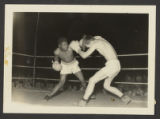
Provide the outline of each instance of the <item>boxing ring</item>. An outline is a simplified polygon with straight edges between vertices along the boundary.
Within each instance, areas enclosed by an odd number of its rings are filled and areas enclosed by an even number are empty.
[[[46,55],[50,55],[50,51],[52,48],[52,52],[57,46],[55,41],[49,41],[53,39],[57,39],[53,33],[53,32],[59,34],[58,37],[64,35],[63,30],[58,31],[56,30],[58,22],[61,29],[65,28],[60,24],[64,23],[69,27],[65,27],[68,34],[72,36],[73,35],[78,38],[79,34],[79,30],[75,32],[81,25],[72,23],[68,24],[67,20],[59,21],[59,19],[73,19],[75,16],[72,18],[73,13],[69,18],[64,15],[62,18],[59,16],[46,16],[42,13],[36,13],[29,17],[19,17],[21,16],[25,16],[25,14],[17,14],[17,18],[19,21],[15,20],[16,24],[20,28],[25,24],[21,23],[23,24],[19,23],[26,20],[24,18],[28,19],[28,22],[26,22],[31,29],[19,29],[19,30],[15,28],[15,44],[22,44],[26,49],[18,46],[14,46],[12,56],[13,56],[12,75],[12,100],[15,101],[29,103],[31,104],[55,106],[76,106],[75,103],[82,98],[83,92],[79,90],[80,81],[72,77],[68,77],[62,93],[56,96],[48,102],[44,100],[44,96],[56,85],[59,80],[59,72],[54,71],[52,68],[51,60],[53,60],[54,56],[43,56]],[[88,106],[117,107],[147,107],[148,93],[148,53],[142,53],[148,51],[144,50],[136,50],[140,53],[128,54],[118,54],[118,58],[119,58],[122,65],[121,71],[118,75],[113,81],[113,85],[123,92],[130,96],[133,100],[131,104],[125,105],[115,96],[104,90],[102,85],[102,81],[96,85],[95,89],[97,93],[96,96],[96,100],[91,101]],[[98,70],[104,66],[97,66],[97,64],[104,64],[104,61],[101,56],[97,55],[93,56],[93,55],[88,58],[84,60],[77,56],[76,57],[80,64],[80,67],[84,75],[86,81]],[[49,44],[47,44],[49,50],[45,52],[41,53],[45,42],[43,38],[48,39]],[[105,31],[102,30],[102,34],[104,32],[107,37],[106,28],[104,24],[97,25],[99,29],[99,27],[104,27]],[[82,31],[85,29],[91,30],[89,26],[84,25]],[[89,23],[90,17],[89,15],[84,23]],[[33,52],[29,50],[31,44],[33,44]],[[23,34],[29,34],[25,36],[19,35],[21,30]],[[38,40],[40,43],[40,49],[37,48],[38,44],[37,45]],[[48,35],[40,35],[44,32],[48,33]],[[143,34],[145,39],[148,39],[146,34]],[[105,21],[107,28],[110,25]],[[136,23],[132,19],[128,19],[134,23]],[[134,37],[131,40],[140,38]],[[55,19],[57,19],[54,24],[52,24]],[[138,64],[139,58],[142,58],[139,63]],[[117,41],[117,37],[115,41],[113,38],[113,42]],[[49,45],[53,43],[54,47]],[[71,28],[72,25],[77,27]],[[121,29],[116,33],[120,33]],[[41,49],[40,53],[36,53]],[[34,27],[29,25],[34,24]],[[119,51],[119,48],[114,50]],[[89,67],[89,62],[92,63]],[[141,63],[146,65],[141,66]],[[115,29],[120,27],[118,25]],[[124,60],[121,58],[128,58]],[[123,52],[126,50],[124,47]],[[25,37],[29,35],[31,37]],[[28,44],[24,44],[28,41]],[[141,22],[144,23],[149,23],[147,22]],[[94,59],[95,63],[92,62]],[[98,16],[93,16],[96,18]],[[113,27],[111,24],[111,29]],[[125,44],[125,42],[120,44]],[[147,46],[147,41],[145,45]],[[123,48],[123,45],[120,47]],[[137,48],[135,47],[130,49]],[[135,58],[136,62],[133,59]],[[131,44],[127,44],[130,46]],[[90,61],[87,61],[89,59]]]
[[[20,101],[28,103],[40,104],[41,105],[65,106],[75,106],[75,103],[80,99],[81,99],[84,92],[79,91],[76,86],[80,85],[80,81],[78,79],[76,80],[71,78],[67,80],[67,84],[72,84],[71,86],[69,85],[68,86],[63,92],[56,96],[48,102],[45,102],[43,98],[56,84],[59,80],[59,76],[53,77],[46,77],[36,76],[36,71],[39,69],[50,71],[59,74],[59,72],[55,72],[52,68],[51,63],[51,59],[55,58],[53,57],[55,56],[37,56],[25,54],[21,53],[13,52],[13,57],[23,57],[34,60],[33,61],[33,65],[32,66],[26,65],[13,64],[13,68],[16,68],[20,70],[23,69],[31,69],[33,72],[31,76],[17,76],[13,74],[12,80],[13,82],[12,89],[13,87],[13,92],[12,99],[15,101]],[[148,82],[146,81],[142,81],[142,79],[136,82],[137,81],[126,81],[120,80],[122,81],[116,80],[117,78],[122,78],[118,75],[114,81],[112,83],[122,91],[128,88],[128,89],[129,90],[125,93],[131,97],[134,97],[132,103],[129,105],[125,105],[115,96],[111,94],[106,91],[101,87],[100,91],[98,91],[96,100],[91,101],[91,102],[88,106],[109,106],[130,107],[146,107],[147,105],[147,92]],[[142,71],[146,73],[148,73],[148,68],[146,67],[122,67],[121,70],[125,75],[129,72],[138,72]],[[118,55],[118,58],[129,57],[147,57],[149,53],[139,53],[137,54],[122,54]],[[44,59],[50,63],[50,66],[37,66],[36,63],[38,58],[43,59]],[[95,72],[101,68],[91,67],[93,68],[87,67],[81,67],[80,65],[82,72],[90,71],[94,71]],[[142,89],[139,89],[139,93],[135,92],[136,87],[138,91],[139,86],[140,87],[145,87],[146,92]],[[90,56],[90,58],[94,57],[95,58],[101,58],[101,56]],[[22,98],[18,99],[19,95],[21,95],[26,100],[22,100]],[[44,87],[44,84],[42,89],[41,87],[42,83],[46,83]],[[80,56],[76,56],[77,60],[79,60]],[[88,82],[88,77],[84,79]],[[130,90],[129,88],[131,87],[134,89]],[[53,85],[51,85],[50,84],[52,81]],[[90,78],[93,75],[89,75]],[[50,85],[50,89],[48,87]],[[28,102],[27,100],[28,97]]]

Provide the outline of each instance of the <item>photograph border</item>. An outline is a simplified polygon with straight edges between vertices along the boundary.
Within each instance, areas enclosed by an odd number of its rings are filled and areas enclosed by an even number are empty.
[[[29,106],[23,104],[19,104],[19,107],[18,109],[14,110],[15,106],[17,108],[17,104],[15,104],[11,103],[11,90],[12,68],[12,42],[13,14],[15,12],[64,12],[68,13],[69,12],[73,12],[73,8],[75,10],[74,13],[127,13],[148,13],[149,15],[149,46],[148,51],[149,57],[148,62],[148,79],[155,79],[155,50],[156,22],[156,6],[152,5],[139,6],[133,5],[128,6],[118,5],[82,5],[55,5],[53,6],[55,7],[48,7],[53,5],[38,5],[40,8],[35,7],[35,5],[6,5],[5,10],[5,41],[4,54],[5,56],[4,61],[7,60],[9,64],[5,65],[4,63],[4,81],[3,110],[4,113],[23,113],[28,109],[29,111],[24,113],[58,113],[75,114],[132,114],[149,115],[153,115],[154,113],[155,97],[154,92],[154,88],[155,81],[153,80],[148,80],[149,87],[148,88],[148,108],[141,108],[143,109],[137,108],[131,108],[126,110],[126,108],[111,108],[110,106],[108,110],[106,106],[103,110],[102,107],[84,107],[82,110],[82,107],[48,107],[44,109],[44,107],[38,106],[38,107],[34,109]],[[67,108],[71,108],[72,112],[67,110],[70,110]],[[47,110],[46,112],[42,110]],[[23,108],[19,108],[23,106]],[[54,112],[52,111],[50,110],[54,110]],[[59,110],[61,111],[56,111]]]

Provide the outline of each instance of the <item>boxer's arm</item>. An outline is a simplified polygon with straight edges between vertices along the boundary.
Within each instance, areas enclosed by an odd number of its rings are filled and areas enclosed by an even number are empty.
[[[55,55],[54,57],[54,61],[59,61],[59,57]]]
[[[79,55],[84,59],[85,59],[93,53],[96,49],[96,47],[95,46],[91,46],[86,52],[84,52],[80,50],[79,51]]]
[[[54,61],[59,61],[59,52],[57,48],[54,52]]]
[[[78,53],[78,52],[80,48],[79,42],[75,40],[76,41],[72,41],[69,46],[71,49],[77,53]]]

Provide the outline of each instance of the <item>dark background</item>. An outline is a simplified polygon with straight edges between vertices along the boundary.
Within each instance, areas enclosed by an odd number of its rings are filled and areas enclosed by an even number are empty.
[[[67,37],[69,42],[72,40],[77,40],[81,39],[84,34],[99,35],[107,39],[113,46],[116,50],[118,54],[146,53],[148,52],[148,14],[106,14],[98,13],[100,14],[92,13],[14,13],[13,39],[13,52],[22,53],[31,55],[36,56],[52,56],[54,51],[57,47],[57,39],[60,37]],[[13,76],[20,77],[29,77],[54,78],[59,78],[59,74],[51,69],[36,68],[35,72],[35,77],[33,75],[33,68],[25,68],[13,67]],[[134,68],[139,67],[143,68],[147,67],[148,56],[135,56],[133,57],[119,57],[121,64],[123,68]],[[93,57],[86,60],[79,58],[78,59],[80,62],[80,67],[91,68],[99,68],[103,67],[105,63],[105,59],[103,57],[99,58]],[[13,64],[16,65],[34,66],[34,57],[30,57],[15,55],[13,55]],[[36,67],[51,67],[51,62],[52,58],[44,58],[36,57],[35,64]],[[133,71],[123,72],[120,73],[124,76],[121,79],[119,76],[118,80],[125,81],[125,76],[127,73],[131,77],[138,75],[141,75],[142,78],[148,72],[144,71]],[[85,76],[86,80],[97,71],[83,71]],[[142,81],[147,83],[147,79],[143,78]],[[93,55],[99,55],[96,51]]]
[[[160,83],[158,79],[160,78],[159,72],[160,68],[160,62],[159,64],[160,56],[159,58],[160,49],[159,45],[160,43],[160,39],[159,41],[160,35],[160,12],[159,14],[160,8],[160,1],[156,0],[80,0],[82,1],[76,0],[62,0],[56,1],[58,0],[53,1],[49,0],[38,0],[40,1],[34,0],[3,0],[1,1],[0,2],[0,13],[2,17],[0,17],[0,35],[0,58],[1,56],[0,63],[0,69],[1,73],[0,78],[0,92],[1,90],[0,97],[0,116],[1,118],[10,119],[29,119],[44,119],[44,118],[48,119],[52,119],[54,118],[59,119],[72,118],[70,119],[79,118],[77,119],[85,118],[90,119],[88,118],[97,119],[99,118],[104,119],[110,118],[115,119],[157,119],[160,117],[159,114],[160,114],[159,109],[159,90],[159,85]],[[21,3],[26,4],[68,4],[87,5],[87,4],[94,5],[98,5],[96,4],[103,5],[156,5],[156,11],[157,9],[156,18],[156,63],[156,74],[155,91],[156,97],[157,102],[155,106],[155,115],[147,116],[149,115],[141,115],[143,116],[137,115],[85,115],[59,114],[14,114],[4,114],[3,111],[3,71],[4,45],[4,8],[5,4],[23,4]]]
[[[99,35],[105,38],[110,41],[115,48],[118,54],[143,53],[148,53],[148,14],[105,14],[101,13],[97,14],[93,13],[82,13],[84,14],[78,13],[39,13],[39,19],[38,17],[38,13],[14,13],[14,38],[13,36],[14,43],[14,51],[29,54],[34,54],[34,42],[37,38],[37,55],[44,56],[48,55],[52,55],[53,51],[57,46],[56,40],[60,37],[64,36],[68,38],[69,41],[74,40],[79,40],[82,36],[84,34]],[[38,29],[36,33],[36,28]]]

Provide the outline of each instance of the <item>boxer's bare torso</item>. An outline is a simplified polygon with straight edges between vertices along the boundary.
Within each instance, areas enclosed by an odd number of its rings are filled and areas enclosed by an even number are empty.
[[[73,50],[69,47],[67,51],[63,51],[59,48],[57,48],[54,52],[55,57],[59,57],[62,61],[68,63],[72,62],[75,58],[73,52]]]
[[[101,39],[97,39],[93,41],[96,46],[96,50],[103,56],[104,56],[104,57],[107,61],[117,59],[117,54],[113,47],[112,46],[107,40]]]
[[[89,44],[85,44],[85,46],[89,48],[86,52],[82,52],[82,50],[80,54],[83,58],[87,58],[89,56],[96,50],[103,56],[104,56],[104,57],[107,61],[117,59],[117,54],[113,47],[112,46],[108,41],[103,38],[99,36],[95,36],[90,42]]]

